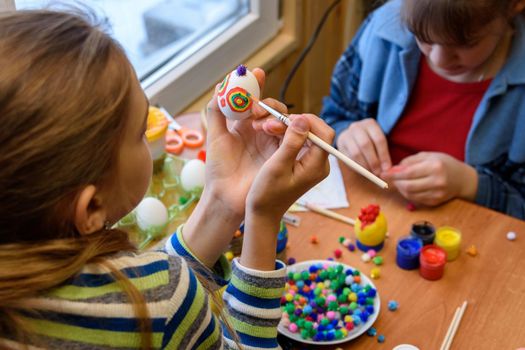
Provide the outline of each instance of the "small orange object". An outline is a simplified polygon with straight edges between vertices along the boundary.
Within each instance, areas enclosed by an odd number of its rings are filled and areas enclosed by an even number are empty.
[[[468,255],[472,256],[473,257],[477,256],[478,254],[477,248],[473,245],[471,245],[466,251]]]
[[[358,274],[358,276],[354,276],[353,279],[355,283],[359,284],[361,282],[361,278]]]
[[[234,238],[239,238],[242,234],[240,230],[236,230],[234,234]]]
[[[310,243],[314,244],[318,244],[319,242],[318,237],[316,235],[312,235],[310,238]]]

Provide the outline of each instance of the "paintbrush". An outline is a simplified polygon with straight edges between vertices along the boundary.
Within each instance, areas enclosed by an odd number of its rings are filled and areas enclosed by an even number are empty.
[[[388,184],[384,181],[339,151],[311,132],[308,132],[308,139],[313,143],[327,152],[333,155],[349,167],[380,187],[384,189],[388,188]],[[252,99],[256,103],[281,122],[288,126],[291,121],[288,116],[274,109],[258,99],[258,98],[249,93],[248,92],[248,97]]]

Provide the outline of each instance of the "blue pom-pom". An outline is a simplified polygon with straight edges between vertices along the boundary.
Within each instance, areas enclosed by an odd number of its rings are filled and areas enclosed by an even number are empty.
[[[398,303],[396,301],[392,300],[391,301],[390,300],[388,304],[388,308],[390,311],[394,311],[397,310],[398,306]]]

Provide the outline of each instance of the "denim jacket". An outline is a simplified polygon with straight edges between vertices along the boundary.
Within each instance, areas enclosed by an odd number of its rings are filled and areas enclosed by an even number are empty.
[[[418,66],[422,55],[411,32],[403,25],[400,15],[402,0],[394,0],[388,2],[368,17],[336,65],[332,78],[330,96],[325,97],[321,117],[336,130],[337,138],[352,122],[368,118],[375,118],[385,134],[389,134],[402,115],[408,101],[418,73]],[[525,17],[520,15],[514,21],[515,31],[510,51],[506,62],[485,93],[475,113],[465,146],[465,162],[477,169],[479,180],[475,203],[525,220]]]

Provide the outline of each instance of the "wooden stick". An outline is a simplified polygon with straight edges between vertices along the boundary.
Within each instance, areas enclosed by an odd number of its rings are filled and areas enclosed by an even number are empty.
[[[206,108],[202,108],[200,112],[200,120],[203,128],[206,133],[208,125],[207,124],[206,113]]]
[[[336,149],[314,134],[310,132],[308,134],[308,139],[313,143],[327,152],[333,155],[349,167],[380,187],[384,189],[388,188],[388,184],[384,181],[353,160],[348,157]],[[281,113],[267,105],[251,94],[247,94],[251,99],[287,126],[290,124],[290,119],[286,115]]]
[[[451,323],[448,329],[443,342],[440,348],[440,350],[448,350],[450,347],[453,341],[453,339],[455,335],[467,306],[467,301],[464,301],[462,305],[462,306],[457,308]]]
[[[467,306],[467,301],[464,301],[460,309],[452,330],[452,331],[448,339],[446,346],[444,350],[449,350],[450,347],[452,343],[457,330],[459,327],[462,318]]]
[[[457,307],[454,314],[442,343],[440,350],[444,350],[449,338],[453,328],[455,320],[457,319],[458,314],[460,310],[460,307]]]
[[[334,219],[348,224],[352,226],[354,226],[355,222],[355,220],[351,218],[335,212],[318,206],[311,203],[307,203],[303,206],[305,207],[312,211],[316,212],[320,214]]]

